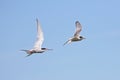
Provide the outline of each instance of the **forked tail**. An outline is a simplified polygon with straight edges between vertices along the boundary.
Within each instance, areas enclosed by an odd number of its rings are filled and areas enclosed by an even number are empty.
[[[29,55],[25,56],[27,57],[33,54],[28,50],[22,50],[20,51],[24,51]]]

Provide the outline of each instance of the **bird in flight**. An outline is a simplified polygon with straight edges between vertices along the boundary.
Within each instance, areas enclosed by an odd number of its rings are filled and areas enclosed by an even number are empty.
[[[80,41],[86,38],[84,38],[84,37],[79,34],[81,32],[82,28],[82,27],[79,21],[77,21],[75,22],[76,30],[73,37],[69,39],[67,39],[69,40],[65,42],[64,45],[66,44],[70,44],[72,42]]]
[[[26,56],[29,56],[35,53],[42,53],[48,50],[52,50],[53,49],[43,48],[41,47],[43,43],[44,39],[44,36],[39,22],[37,18],[36,20],[37,24],[37,39],[35,43],[33,48],[29,50],[24,50],[24,49],[20,51],[25,51],[28,55]]]

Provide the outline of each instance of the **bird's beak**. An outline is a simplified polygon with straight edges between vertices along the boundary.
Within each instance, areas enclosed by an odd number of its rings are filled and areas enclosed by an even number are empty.
[[[87,39],[85,38],[83,37],[83,39]]]
[[[46,49],[49,50],[54,50],[52,49]]]

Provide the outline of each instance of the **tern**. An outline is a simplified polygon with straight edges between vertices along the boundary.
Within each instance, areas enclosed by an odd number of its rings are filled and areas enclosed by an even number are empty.
[[[73,37],[69,39],[67,39],[69,40],[65,42],[64,45],[66,44],[70,44],[72,42],[80,41],[86,38],[84,38],[84,37],[80,35],[80,33],[82,29],[82,27],[79,21],[77,21],[75,22],[76,30]]]
[[[37,38],[33,48],[29,50],[22,50],[20,51],[25,51],[28,55],[26,56],[29,56],[35,53],[42,53],[48,50],[53,50],[51,49],[45,48],[41,48],[42,45],[44,40],[44,36],[39,22],[37,18],[36,20],[37,24]]]

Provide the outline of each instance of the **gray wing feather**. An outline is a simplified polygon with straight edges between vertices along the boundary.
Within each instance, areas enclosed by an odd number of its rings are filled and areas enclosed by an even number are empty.
[[[79,35],[80,31],[81,33],[82,27],[79,21],[76,21],[75,23],[76,29],[76,33],[75,31],[74,37],[78,37],[80,34]]]

